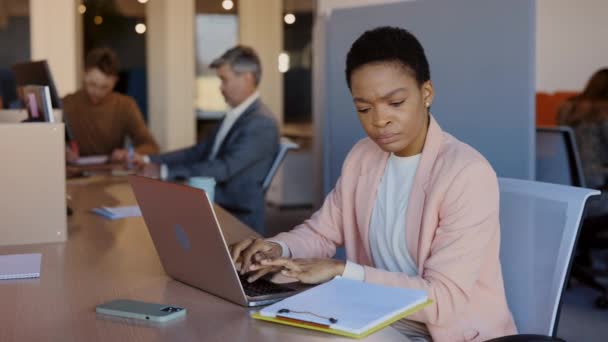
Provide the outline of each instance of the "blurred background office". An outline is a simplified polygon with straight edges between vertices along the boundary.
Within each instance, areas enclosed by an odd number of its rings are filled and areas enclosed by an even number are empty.
[[[595,71],[608,66],[608,22],[604,19],[608,9],[607,0],[529,0],[517,1],[503,16],[504,22],[486,22],[471,8],[458,9],[458,0],[445,5],[438,1],[388,0],[24,0],[0,0],[0,108],[18,106],[11,65],[28,60],[48,60],[60,97],[79,89],[84,56],[94,47],[105,46],[114,49],[121,61],[120,80],[115,89],[135,98],[149,127],[163,151],[189,146],[204,138],[218,122],[227,108],[219,91],[219,81],[208,66],[211,60],[238,43],[251,46],[259,52],[264,73],[260,90],[263,100],[277,116],[282,135],[296,141],[301,149],[289,153],[267,193],[267,222],[269,235],[290,228],[310,214],[334,183],[345,154],[343,146],[351,146],[361,135],[343,78],[343,59],[341,46],[365,27],[394,23],[419,30],[435,69],[431,70],[441,100],[434,109],[444,127],[484,153],[501,176],[534,179],[534,134],[536,126],[557,126],[557,110],[563,102],[582,92],[588,79]],[[593,308],[595,292],[574,282],[566,294],[559,335],[569,340],[599,341],[608,335],[608,313]],[[435,24],[441,6],[451,7],[441,20],[459,22],[471,38],[468,45],[452,46],[451,34]],[[483,105],[466,107],[461,99],[445,97],[455,89],[467,93],[482,92]],[[463,64],[463,79],[442,72],[444,66],[455,62]],[[510,46],[515,48],[500,56],[478,42],[489,42],[497,47]],[[466,27],[458,17],[468,15],[473,27]],[[408,8],[431,15],[412,16]],[[479,110],[479,116],[467,116],[470,111]],[[443,108],[456,109],[452,117]],[[580,331],[595,331],[581,338]]]
[[[63,0],[52,2],[33,0],[0,0],[0,43],[12,46],[0,52],[0,94],[2,108],[19,107],[11,67],[14,63],[47,58],[60,97],[79,89],[84,56],[95,47],[108,47],[116,52],[121,63],[120,77],[115,90],[134,98],[163,151],[189,146],[202,139],[217,125],[227,108],[219,90],[219,80],[209,66],[211,60],[238,43],[250,45],[260,52],[264,71],[261,87],[262,98],[277,116],[283,135],[294,140],[302,148],[289,154],[268,193],[268,201],[278,206],[312,206],[312,158],[311,154],[312,116],[311,110],[312,68],[312,28],[316,1],[269,0],[261,7],[257,1],[203,0],[154,1],[138,0]],[[283,169],[289,169],[293,182],[285,182]]]

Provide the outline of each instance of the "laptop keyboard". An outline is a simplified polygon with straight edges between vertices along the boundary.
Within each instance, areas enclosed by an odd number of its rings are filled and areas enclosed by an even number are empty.
[[[266,295],[277,294],[282,293],[291,292],[294,290],[284,286],[273,283],[266,279],[259,279],[252,283],[247,282],[248,275],[240,275],[239,273],[239,277],[246,295],[250,297],[256,297]]]

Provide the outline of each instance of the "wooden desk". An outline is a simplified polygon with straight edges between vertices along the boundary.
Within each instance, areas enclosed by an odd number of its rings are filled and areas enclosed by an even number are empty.
[[[0,254],[27,253],[42,253],[41,277],[37,279],[0,281],[0,341],[104,341],[319,341],[332,340],[353,341],[335,336],[253,320],[248,315],[249,310],[169,278],[164,272],[142,218],[131,218],[115,221],[109,221],[88,212],[91,208],[102,205],[110,206],[135,204],[134,196],[124,178],[97,178],[72,180],[67,183],[74,215],[68,219],[68,241],[64,243],[0,247]],[[186,307],[188,312],[184,319],[162,325],[107,318],[95,314],[95,305],[117,298],[124,298],[171,304]],[[404,341],[403,337],[393,328],[387,328],[369,337],[367,341]],[[244,231],[230,237],[235,239],[252,233]]]

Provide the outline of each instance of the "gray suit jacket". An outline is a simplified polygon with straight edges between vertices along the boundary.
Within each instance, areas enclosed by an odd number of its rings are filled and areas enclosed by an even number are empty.
[[[219,149],[215,159],[209,159],[216,136],[219,130],[219,125],[207,139],[192,147],[163,154],[150,156],[150,160],[155,163],[168,165],[170,180],[178,180],[196,176],[206,176],[215,178],[216,182],[215,195],[215,201],[242,221],[262,234],[264,233],[264,192],[262,188],[263,181],[270,168],[279,148],[279,136],[277,124],[271,112],[260,100],[256,100],[242,114],[235,122],[226,136]]]

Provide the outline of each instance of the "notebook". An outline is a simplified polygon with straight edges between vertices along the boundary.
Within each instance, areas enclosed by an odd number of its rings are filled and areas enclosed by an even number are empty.
[[[41,254],[18,254],[14,255],[0,255],[0,280],[27,278],[36,278],[40,276]]]
[[[340,277],[336,277],[332,280],[276,303],[252,314],[252,318],[268,321],[355,338],[363,338],[421,309],[431,303],[425,291],[413,289],[399,288],[367,283]]]
[[[121,207],[101,207],[92,209],[91,211],[106,218],[113,220],[118,219],[132,217],[140,217],[142,216],[139,206],[123,206]]]

